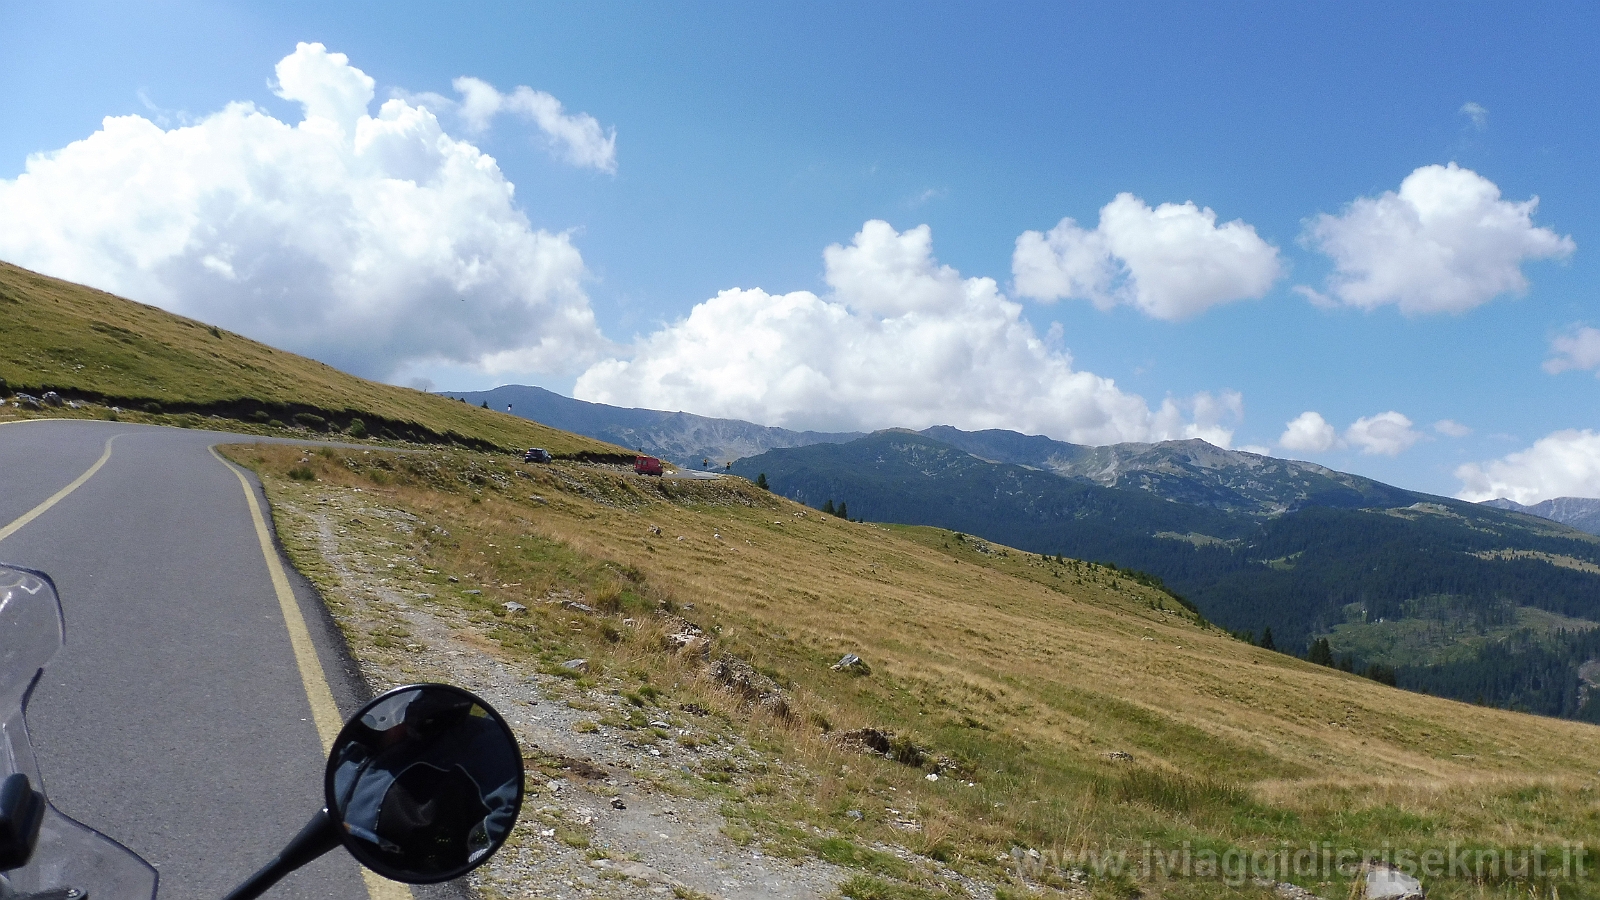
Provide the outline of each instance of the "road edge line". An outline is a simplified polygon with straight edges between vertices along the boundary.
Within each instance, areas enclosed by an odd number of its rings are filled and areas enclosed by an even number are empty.
[[[252,487],[242,470],[222,457],[213,444],[208,451],[238,478],[244,491],[261,548],[289,635],[302,681],[324,751],[328,753],[343,724],[323,668],[277,552],[263,512]],[[361,865],[360,870],[371,900],[411,900],[413,894],[403,884],[385,879]]]
[[[72,493],[86,482],[110,459],[112,452],[112,442],[121,435],[117,433],[106,440],[102,456],[83,473],[66,486],[41,503],[0,529],[0,542],[5,540]]]

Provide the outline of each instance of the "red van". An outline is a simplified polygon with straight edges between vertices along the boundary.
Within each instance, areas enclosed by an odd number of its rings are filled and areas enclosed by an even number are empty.
[[[634,469],[637,474],[646,475],[663,476],[662,462],[656,457],[640,455],[636,457]]]

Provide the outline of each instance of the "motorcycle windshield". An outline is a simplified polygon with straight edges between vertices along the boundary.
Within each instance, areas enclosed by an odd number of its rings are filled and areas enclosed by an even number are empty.
[[[26,704],[44,669],[65,643],[61,607],[53,582],[44,573],[0,564],[0,779],[19,772],[26,775],[36,791],[45,793],[25,722]],[[0,873],[10,891],[23,896],[73,890],[80,893],[64,895],[92,900],[154,900],[158,874],[142,858],[115,841],[47,806],[36,847],[26,865]],[[1,886],[0,897],[14,896]]]

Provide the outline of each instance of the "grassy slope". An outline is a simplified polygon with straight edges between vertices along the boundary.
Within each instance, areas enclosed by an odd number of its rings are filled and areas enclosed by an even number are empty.
[[[626,452],[622,448],[546,427],[512,415],[485,410],[425,393],[356,378],[330,367],[164,311],[0,262],[0,376],[15,390],[37,393],[54,389],[65,396],[99,400],[137,408],[150,401],[171,409],[242,416],[260,407],[287,421],[291,412],[313,412],[342,424],[357,416],[370,425],[386,422],[394,436],[453,439],[509,450],[541,445],[558,454]]]
[[[1593,726],[1521,715],[1407,693],[1240,643],[1171,609],[1171,600],[1098,567],[1056,564],[1016,550],[984,552],[940,529],[853,524],[819,514],[738,481],[668,484],[568,466],[521,467],[459,451],[390,461],[327,451],[312,462],[320,480],[308,486],[282,477],[300,458],[294,451],[269,447],[237,454],[262,472],[273,496],[362,489],[449,531],[451,538],[409,539],[393,558],[400,577],[469,610],[500,651],[557,662],[570,654],[592,657],[603,683],[625,691],[651,681],[673,707],[690,695],[693,667],[661,650],[659,631],[624,627],[621,619],[668,601],[716,636],[716,652],[737,654],[789,686],[797,716],[789,724],[750,715],[749,726],[786,765],[728,793],[727,813],[748,822],[772,849],[850,856],[810,835],[816,826],[858,848],[885,841],[981,870],[1017,846],[1059,852],[1180,846],[1266,850],[1313,841],[1354,848],[1600,844],[1600,734]],[[928,782],[922,770],[833,750],[818,727],[824,720],[836,729],[876,725],[963,762],[962,776]],[[539,601],[560,588],[620,607],[605,623]],[[1177,896],[1223,892],[1220,883],[1154,880],[1138,886],[1147,893]],[[870,677],[849,678],[828,669],[845,652],[860,652],[876,669]],[[1430,897],[1479,896],[1480,887],[1458,880],[1431,884]],[[498,617],[507,599],[534,607],[527,628]],[[909,835],[894,826],[889,810],[913,810],[922,830]],[[382,653],[383,636],[356,635],[355,646]],[[1562,884],[1561,896],[1592,896],[1596,885]],[[1124,893],[1129,882],[1106,880],[1096,889]],[[323,588],[354,594],[323,573]]]

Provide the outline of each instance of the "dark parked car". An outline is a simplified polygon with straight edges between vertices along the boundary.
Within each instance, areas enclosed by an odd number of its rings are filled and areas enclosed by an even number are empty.
[[[546,450],[542,448],[531,448],[526,453],[524,457],[524,462],[543,463],[549,463],[553,460],[551,454]]]

